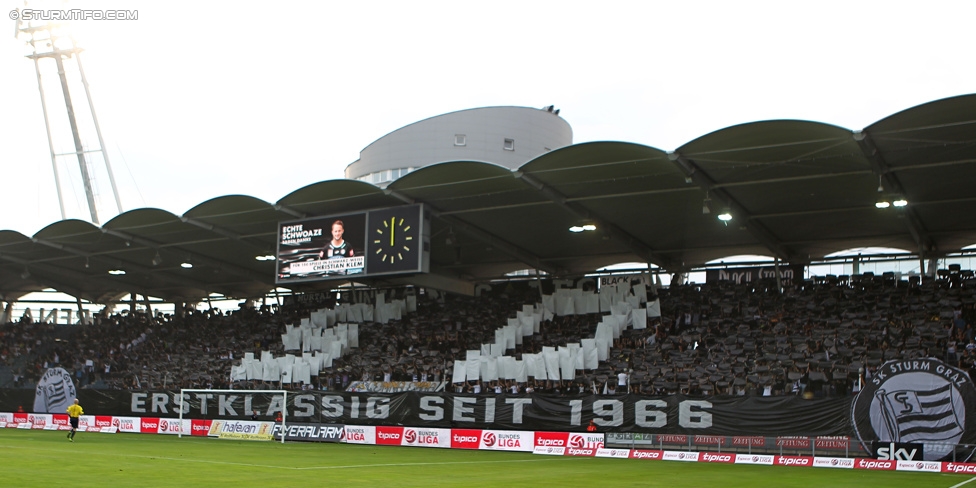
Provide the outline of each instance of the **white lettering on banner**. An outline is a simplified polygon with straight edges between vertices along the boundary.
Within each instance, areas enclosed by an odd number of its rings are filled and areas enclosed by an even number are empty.
[[[606,427],[615,427],[623,425],[624,410],[624,406],[623,402],[615,400],[597,400],[593,402],[592,408],[594,415],[597,417],[594,421],[596,425]]]
[[[968,464],[948,462],[944,463],[944,467],[943,471],[950,473],[957,473],[976,474],[976,464]]]
[[[376,437],[382,440],[399,440],[401,436],[399,435],[401,434],[393,433],[379,432]]]
[[[418,414],[418,417],[423,420],[430,421],[438,421],[444,418],[444,411],[443,407],[444,399],[440,397],[425,396],[420,399],[420,409],[422,413]]]
[[[649,410],[648,407],[654,407],[658,409],[666,409],[667,403],[662,400],[640,400],[635,403],[635,422],[637,426],[645,428],[659,428],[667,426],[667,418],[665,412],[658,410]]]
[[[453,437],[453,441],[459,443],[477,443],[479,438],[472,436],[463,436],[455,434]]]

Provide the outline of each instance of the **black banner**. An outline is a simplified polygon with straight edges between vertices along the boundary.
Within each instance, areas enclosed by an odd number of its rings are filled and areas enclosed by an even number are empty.
[[[776,266],[766,266],[764,267],[744,267],[720,269],[706,269],[706,283],[715,283],[721,281],[730,281],[737,284],[753,282],[763,279],[776,279]],[[801,281],[804,277],[803,266],[788,266],[784,265],[779,267],[779,273],[781,280],[784,284],[788,284]]]
[[[431,427],[509,430],[578,431],[592,419],[601,431],[642,432],[666,434],[851,436],[853,432],[849,418],[852,398],[805,400],[799,397],[752,397],[720,396],[704,398],[680,395],[653,397],[631,395],[617,396],[584,395],[580,396],[482,394],[478,395],[421,392],[375,393],[290,392],[288,396],[287,423],[374,425],[422,425]],[[100,415],[173,418],[179,415],[179,391],[144,391],[78,390],[78,396],[87,414]],[[242,391],[233,393],[199,392],[187,393],[183,409],[184,418],[216,418],[248,420],[255,410],[261,418],[274,418],[283,410],[282,395]],[[23,390],[0,390],[0,411],[14,411],[24,400]]]

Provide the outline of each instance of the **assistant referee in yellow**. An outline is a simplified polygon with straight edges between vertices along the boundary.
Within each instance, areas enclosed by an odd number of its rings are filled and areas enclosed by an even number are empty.
[[[67,408],[71,429],[67,436],[68,440],[72,442],[79,425],[79,417],[85,413],[79,404],[79,400],[75,398],[73,404]]]

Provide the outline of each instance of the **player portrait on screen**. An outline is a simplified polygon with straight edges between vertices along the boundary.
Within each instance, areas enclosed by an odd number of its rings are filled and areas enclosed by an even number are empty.
[[[332,240],[322,250],[319,257],[323,259],[334,259],[350,257],[354,257],[354,251],[352,247],[348,242],[344,240],[344,234],[345,226],[342,220],[336,220],[332,223],[331,230]]]

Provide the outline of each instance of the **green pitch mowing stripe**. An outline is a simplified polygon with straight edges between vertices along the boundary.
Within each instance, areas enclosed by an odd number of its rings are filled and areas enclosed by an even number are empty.
[[[554,487],[571,488],[638,486],[695,487],[909,487],[949,487],[971,479],[967,476],[920,473],[735,465],[657,461],[541,456],[525,453],[313,443],[285,443],[237,441],[158,435],[79,433],[73,443],[69,443],[64,432],[0,429],[0,487],[113,487],[255,486],[265,488],[277,486],[414,486],[421,487],[454,486]]]

